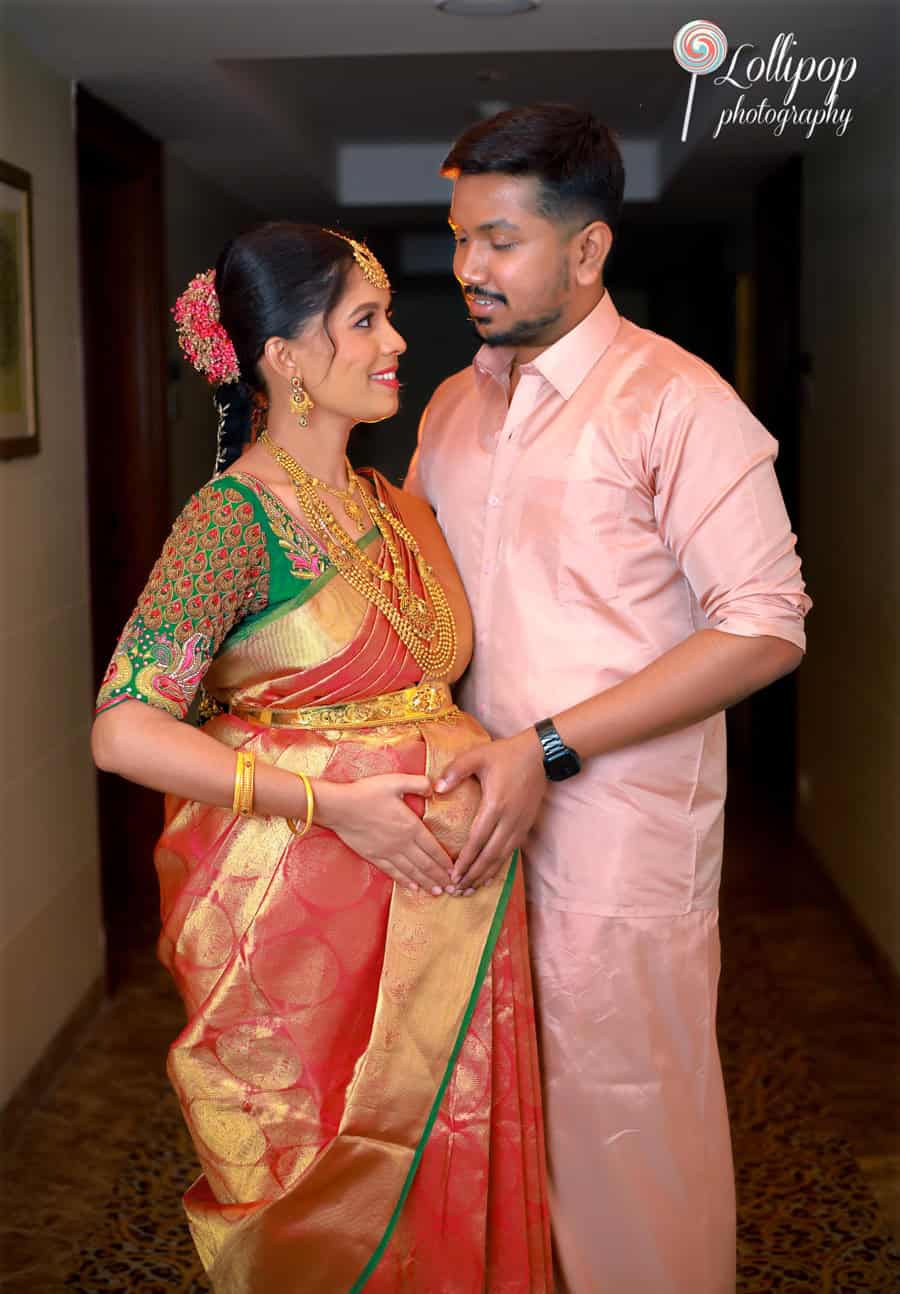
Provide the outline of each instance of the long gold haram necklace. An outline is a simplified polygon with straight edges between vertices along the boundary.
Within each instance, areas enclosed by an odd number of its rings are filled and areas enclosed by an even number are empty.
[[[359,494],[366,512],[380,534],[391,561],[391,571],[379,566],[353,540],[318,494],[314,478],[284,449],[274,444],[264,429],[258,439],[291,479],[299,506],[322,541],[328,556],[347,583],[381,611],[423,671],[423,677],[437,679],[449,670],[455,658],[457,644],[455,622],[444,590],[407,527],[380,502],[372,502],[367,492],[360,487]],[[409,586],[394,535],[406,546],[413,558],[428,599],[420,598]],[[399,611],[382,587],[385,582],[396,586],[400,605]],[[358,483],[355,476],[348,478],[351,492]]]

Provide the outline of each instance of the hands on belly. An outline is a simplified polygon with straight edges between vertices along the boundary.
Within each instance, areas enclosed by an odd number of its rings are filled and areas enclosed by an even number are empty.
[[[535,730],[529,729],[517,736],[480,745],[457,756],[435,782],[437,798],[452,792],[469,777],[477,779],[481,789],[481,802],[472,822],[466,840],[453,865],[450,878],[451,892],[468,894],[495,877],[514,849],[521,847],[539,812],[546,786],[542,749]]]

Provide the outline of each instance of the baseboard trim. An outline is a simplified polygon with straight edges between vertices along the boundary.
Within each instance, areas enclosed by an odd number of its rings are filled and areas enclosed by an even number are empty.
[[[39,1058],[0,1111],[0,1138],[4,1147],[11,1148],[15,1142],[27,1116],[40,1102],[52,1085],[63,1066],[77,1046],[83,1035],[98,1013],[106,997],[106,978],[102,973],[91,984],[75,1008],[54,1036]]]

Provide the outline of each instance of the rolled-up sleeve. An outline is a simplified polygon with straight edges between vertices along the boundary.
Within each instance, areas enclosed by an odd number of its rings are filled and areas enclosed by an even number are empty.
[[[813,604],[805,591],[796,543],[773,466],[778,450],[777,442],[730,390],[715,388],[697,393],[675,410],[661,410],[650,451],[655,483],[655,509],[661,536],[685,575],[711,628],[746,637],[768,635],[787,640],[805,652],[804,618]]]

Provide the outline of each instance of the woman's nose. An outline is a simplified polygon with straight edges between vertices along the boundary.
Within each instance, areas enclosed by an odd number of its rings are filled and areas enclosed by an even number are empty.
[[[388,341],[388,352],[400,355],[404,353],[408,347],[405,339],[393,325],[391,325]]]

